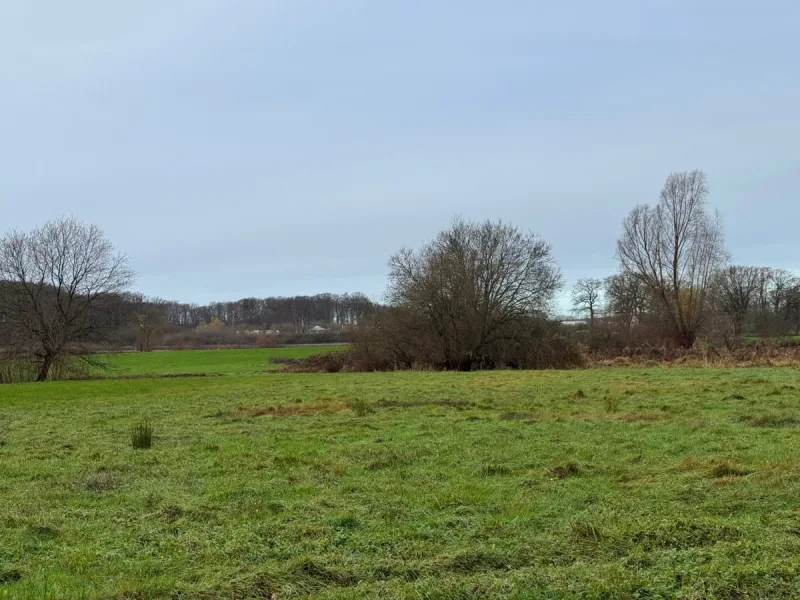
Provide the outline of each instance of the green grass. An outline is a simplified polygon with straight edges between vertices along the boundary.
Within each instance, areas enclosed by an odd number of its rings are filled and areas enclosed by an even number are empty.
[[[800,335],[786,335],[784,336],[765,337],[759,336],[746,336],[746,340],[755,342],[760,341],[764,341],[785,342],[789,341],[796,342],[800,342]]]
[[[108,355],[104,358],[108,370],[94,372],[111,377],[122,376],[196,374],[249,374],[280,369],[282,365],[271,363],[272,359],[280,357],[295,358],[305,358],[312,355],[342,349],[342,345],[321,345],[274,348],[244,349],[231,350],[227,349],[155,351],[143,353],[131,352]]]
[[[693,369],[461,373],[276,374],[210,378],[107,380],[0,386],[0,598],[330,599],[641,598],[787,599],[800,597],[800,373],[794,368],[729,370]],[[151,449],[132,449],[130,431],[143,420],[154,427]]]

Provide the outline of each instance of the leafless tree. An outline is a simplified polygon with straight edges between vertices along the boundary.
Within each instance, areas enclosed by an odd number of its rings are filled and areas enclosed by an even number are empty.
[[[437,354],[439,362],[448,368],[468,369],[477,362],[491,359],[493,346],[517,336],[518,328],[528,319],[547,310],[556,292],[562,285],[561,273],[554,263],[549,245],[533,234],[503,223],[489,221],[477,223],[456,219],[451,226],[417,251],[405,249],[391,256],[388,297],[393,306],[410,312],[416,329],[420,332],[420,345]]]
[[[662,190],[659,203],[654,206],[640,205],[633,210],[623,223],[623,233],[617,244],[617,254],[622,270],[644,282],[658,300],[671,322],[678,344],[684,347],[692,347],[702,324],[710,280],[726,257],[722,227],[718,215],[710,215],[706,208],[708,188],[704,173],[697,171],[674,173],[669,176]]]
[[[67,365],[71,357],[79,357],[90,362],[85,343],[103,340],[110,327],[109,309],[119,295],[134,280],[127,256],[117,252],[96,226],[83,224],[72,218],[61,218],[29,232],[12,231],[0,240],[0,280],[5,282],[0,299],[0,315],[11,335],[6,350],[17,359],[21,357],[36,362],[38,381],[46,380],[53,364]]]
[[[770,283],[768,293],[772,312],[777,323],[777,333],[783,334],[789,331],[796,334],[800,334],[800,277],[789,271],[782,269],[776,269],[771,271]]]
[[[747,315],[759,289],[760,274],[762,270],[756,267],[740,266],[733,265],[722,269],[714,276],[712,284],[713,296],[717,309],[729,319],[732,329],[733,340],[726,338],[726,344],[730,347],[742,334]]]
[[[796,335],[800,335],[800,279],[797,279],[791,289],[787,292],[785,304],[785,318],[792,328],[793,333]]]
[[[752,312],[754,331],[762,335],[780,335],[797,329],[794,307],[798,304],[796,299],[800,288],[800,278],[790,271],[763,267],[758,270],[758,281],[754,299]]]
[[[147,297],[142,294],[132,294],[128,300],[133,311],[132,318],[133,324],[136,331],[136,347],[139,352],[151,352],[154,338],[158,335],[167,321],[168,313],[168,302],[158,297]]]
[[[578,280],[573,288],[571,296],[573,312],[580,315],[588,315],[589,319],[590,329],[593,333],[595,326],[595,318],[601,307],[604,284],[603,279],[591,278],[582,278]]]
[[[619,320],[625,335],[625,342],[629,347],[632,342],[632,333],[634,324],[640,321],[648,307],[649,292],[643,282],[638,278],[626,273],[621,273],[606,278],[604,282],[607,311]]]
[[[800,278],[789,271],[782,269],[774,269],[770,271],[770,284],[768,294],[772,310],[776,315],[780,314],[784,308],[789,298],[800,284]]]

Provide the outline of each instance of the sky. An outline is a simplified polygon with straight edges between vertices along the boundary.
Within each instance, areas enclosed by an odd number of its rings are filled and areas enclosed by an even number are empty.
[[[98,225],[132,262],[139,291],[169,299],[201,303],[246,297],[361,291],[380,301],[385,287],[388,255],[404,246],[418,247],[458,215],[470,219],[502,219],[547,239],[570,287],[577,278],[606,276],[616,269],[614,250],[624,216],[637,204],[655,202],[669,172],[703,168],[710,182],[710,206],[722,212],[733,262],[800,270],[800,4],[795,0],[574,0],[570,2],[417,0],[218,0],[111,2],[96,0],[3,0],[0,4],[0,230],[29,229],[65,214]]]

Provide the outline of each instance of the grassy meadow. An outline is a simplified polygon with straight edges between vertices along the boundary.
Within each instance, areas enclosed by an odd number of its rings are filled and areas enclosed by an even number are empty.
[[[317,345],[271,348],[241,349],[170,350],[141,353],[137,352],[130,352],[106,355],[103,359],[107,370],[95,370],[96,374],[110,377],[121,376],[146,376],[213,374],[250,374],[279,369],[281,365],[270,362],[276,358],[305,358],[312,355],[343,348],[341,345]]]
[[[205,378],[117,379],[0,386],[0,598],[237,599],[470,599],[799,598],[800,590],[800,372],[790,368],[724,370],[675,368],[529,372],[310,374],[276,373]],[[131,372],[153,374],[160,354],[122,356]],[[153,428],[152,448],[133,450],[130,430],[145,419]],[[228,373],[264,371],[260,358],[247,359],[238,371],[230,353],[213,367]],[[182,373],[195,359],[184,358],[174,369]]]

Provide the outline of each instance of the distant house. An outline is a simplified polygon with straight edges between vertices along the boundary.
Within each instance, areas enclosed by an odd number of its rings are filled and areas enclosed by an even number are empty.
[[[326,329],[320,326],[315,326],[307,331],[311,333],[323,333],[327,331]]]
[[[237,335],[276,335],[281,332],[278,330],[270,330],[272,329],[267,330],[253,329],[254,330],[237,331]]]

